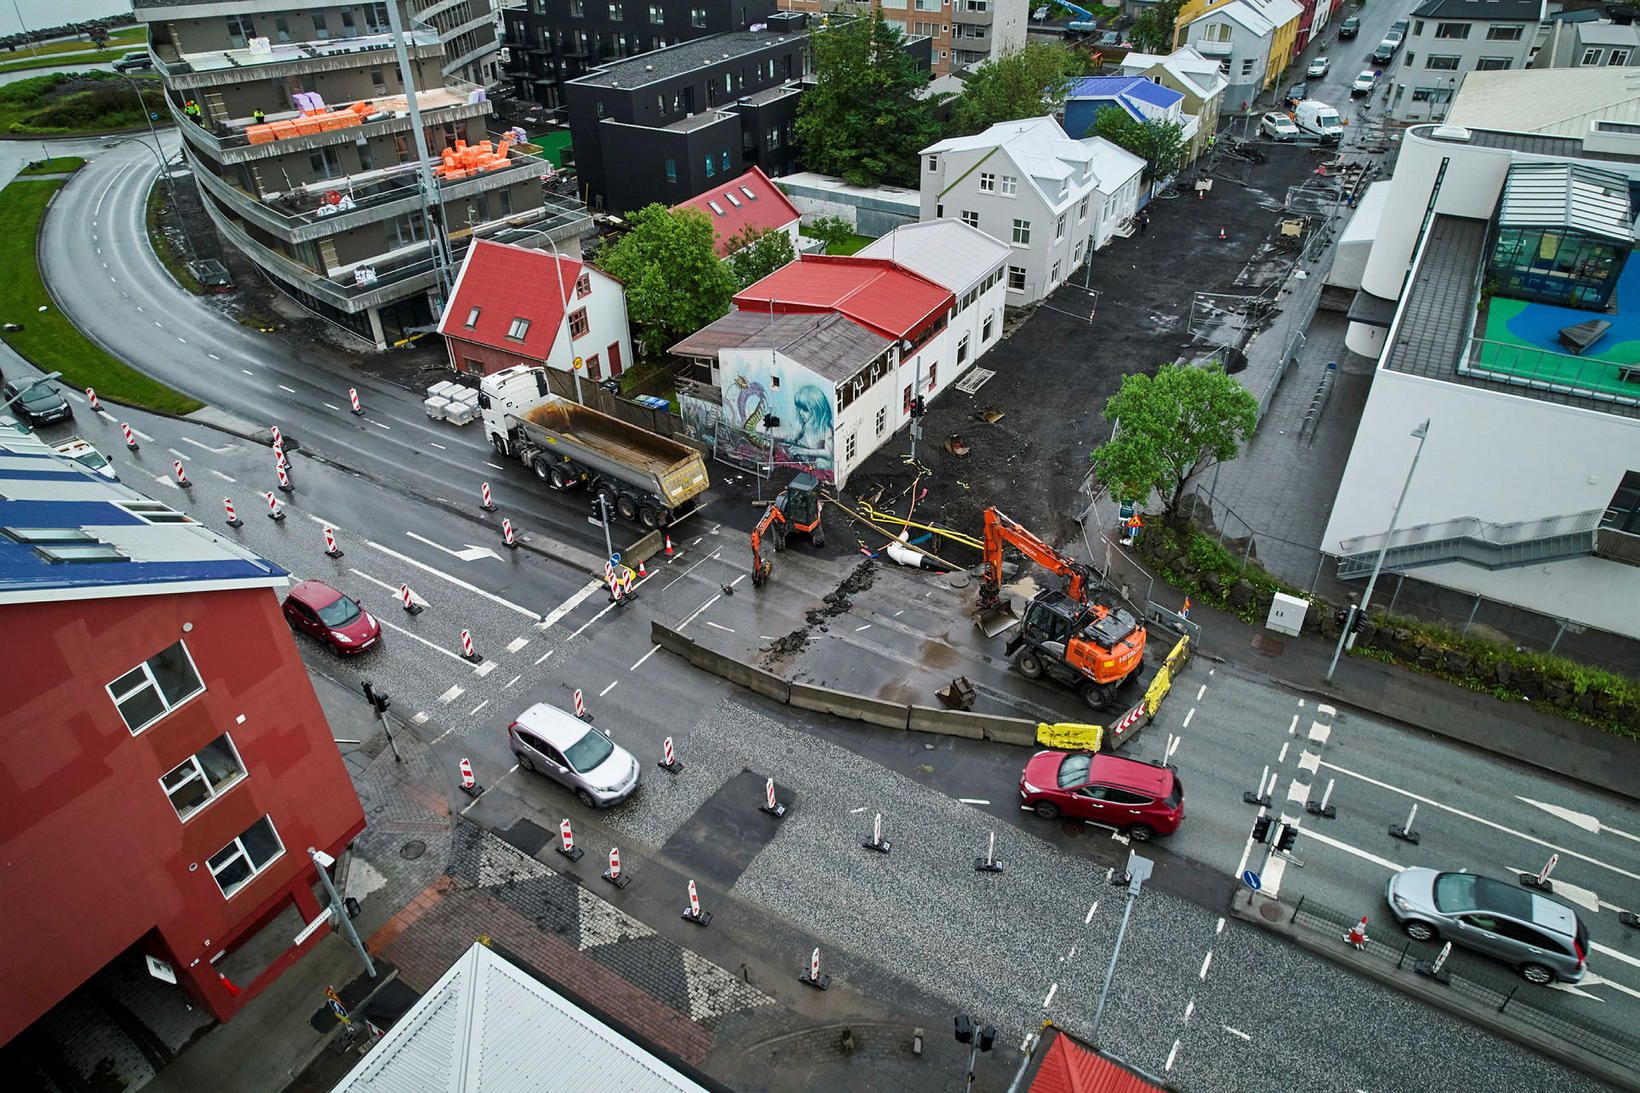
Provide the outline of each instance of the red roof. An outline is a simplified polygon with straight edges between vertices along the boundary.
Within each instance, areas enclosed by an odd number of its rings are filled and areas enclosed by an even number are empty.
[[[713,223],[719,258],[726,254],[728,241],[749,227],[759,232],[769,229],[782,229],[800,219],[800,213],[779,188],[758,167],[753,166],[740,177],[678,204],[674,209],[693,208],[705,214]]]
[[[1159,1088],[1075,1042],[1061,1032],[1055,1035],[1027,1093],[1164,1093]]]
[[[453,290],[451,299],[440,321],[439,332],[445,336],[478,343],[537,360],[546,360],[562,326],[566,302],[572,297],[583,263],[567,257],[560,259],[550,252],[479,240],[469,248]],[[507,336],[517,318],[529,322],[522,339]],[[563,291],[559,293],[560,265]]]
[[[733,299],[740,309],[785,312],[835,311],[883,337],[901,338],[918,331],[953,304],[954,298],[950,291],[885,259],[838,256],[806,255],[755,283]]]

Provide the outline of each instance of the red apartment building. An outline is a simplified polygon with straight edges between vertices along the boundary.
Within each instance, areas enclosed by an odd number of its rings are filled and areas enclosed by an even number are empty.
[[[292,927],[320,916],[310,846],[337,855],[365,826],[364,814],[281,612],[279,594],[289,575],[161,504],[65,460],[31,436],[0,432],[0,661],[4,667],[0,725],[0,902],[0,1044],[6,1043],[107,964],[134,949],[163,963],[160,971],[219,1020],[229,1019],[323,936],[327,926],[296,947]]]

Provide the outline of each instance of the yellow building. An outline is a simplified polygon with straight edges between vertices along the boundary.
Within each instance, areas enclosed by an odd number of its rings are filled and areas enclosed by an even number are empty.
[[[1216,59],[1229,86],[1223,106],[1228,111],[1243,111],[1263,91],[1275,86],[1290,66],[1295,52],[1304,8],[1295,0],[1185,0],[1175,24],[1175,48],[1190,45],[1204,56]]]

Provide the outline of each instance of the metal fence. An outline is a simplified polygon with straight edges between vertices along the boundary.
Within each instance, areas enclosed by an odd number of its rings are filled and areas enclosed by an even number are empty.
[[[1487,1005],[1540,1032],[1563,1041],[1582,1052],[1635,1071],[1640,1071],[1640,1036],[1589,1019],[1557,1013],[1545,1007],[1548,1001],[1559,997],[1499,970],[1448,965],[1443,970],[1444,982],[1455,993],[1472,1002]],[[1291,925],[1335,938],[1344,946],[1343,934],[1357,923],[1357,916],[1331,909],[1305,897],[1300,899],[1288,918]],[[1369,938],[1361,952],[1385,968],[1410,969],[1434,957],[1440,946],[1403,939],[1390,944]]]

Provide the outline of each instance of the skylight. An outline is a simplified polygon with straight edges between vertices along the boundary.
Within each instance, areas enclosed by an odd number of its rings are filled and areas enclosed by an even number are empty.
[[[18,543],[97,543],[97,539],[83,530],[76,528],[23,528],[5,527],[0,529],[0,533]]]
[[[725,216],[726,214],[723,208],[716,201],[709,201],[708,204],[714,213],[719,216]]]
[[[140,501],[116,501],[116,506],[136,517],[143,522],[149,524],[182,524],[194,522],[191,517],[175,511],[164,504],[156,501],[144,500]]]
[[[740,188],[743,194],[750,200],[757,200],[757,195],[746,186],[741,184]]]
[[[465,323],[466,328],[471,329],[475,327],[481,312],[481,307],[475,306],[470,310]]]
[[[37,554],[49,562],[58,563],[87,563],[129,561],[128,557],[113,546],[101,542],[42,545],[34,548]]]
[[[732,192],[725,192],[724,196],[728,200],[730,204],[737,208],[741,208],[741,203]]]
[[[524,340],[530,326],[530,320],[521,317],[517,317],[512,320],[506,336],[511,339]]]

